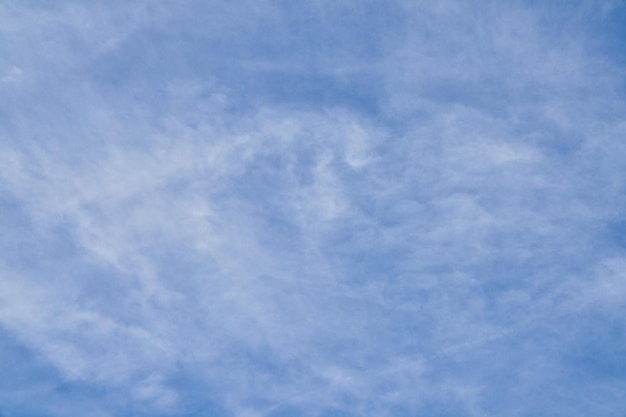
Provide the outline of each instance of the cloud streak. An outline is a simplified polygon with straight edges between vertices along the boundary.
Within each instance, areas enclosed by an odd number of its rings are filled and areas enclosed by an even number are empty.
[[[621,63],[594,49],[603,34],[595,26],[624,12],[609,2],[582,2],[573,6],[454,2],[306,2],[297,8],[281,2],[89,3],[65,1],[55,5],[8,3],[0,7],[7,58],[0,63],[0,173],[2,254],[0,258],[0,351],[25,359],[22,366],[0,365],[2,370],[24,375],[13,389],[0,384],[6,414],[73,415],[186,415],[262,416],[407,415],[612,415],[622,408],[621,318],[624,311],[623,246],[624,131]]]

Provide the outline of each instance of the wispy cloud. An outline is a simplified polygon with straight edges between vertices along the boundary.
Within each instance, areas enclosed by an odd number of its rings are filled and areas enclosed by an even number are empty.
[[[624,292],[623,260],[624,118],[622,63],[596,47],[611,35],[595,26],[624,12],[611,2],[582,2],[570,6],[458,2],[305,2],[297,7],[279,2],[88,3],[64,1],[54,5],[8,2],[0,7],[0,33],[7,50],[0,69],[0,169],[2,254],[0,258],[0,339],[8,356],[26,358],[23,365],[2,364],[0,370],[21,375],[13,388],[0,384],[0,396],[9,415],[31,412],[46,415],[190,415],[276,416],[281,415],[612,415],[626,405],[621,398]]]

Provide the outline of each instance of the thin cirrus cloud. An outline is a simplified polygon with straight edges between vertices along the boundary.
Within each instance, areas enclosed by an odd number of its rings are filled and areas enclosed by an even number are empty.
[[[625,121],[620,28],[625,12],[620,2],[423,2],[281,1],[67,2],[6,2],[0,6],[0,95],[0,187],[1,193],[0,328],[0,411],[6,415],[60,416],[85,415],[294,416],[615,415],[624,412],[624,313],[626,296],[624,247]]]

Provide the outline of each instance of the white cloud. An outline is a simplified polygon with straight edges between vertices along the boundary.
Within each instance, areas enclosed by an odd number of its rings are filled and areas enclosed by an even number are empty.
[[[620,218],[624,177],[623,119],[605,108],[623,108],[612,91],[618,77],[606,62],[597,61],[573,26],[549,27],[552,10],[522,6],[393,2],[386,17],[369,3],[358,12],[384,40],[368,40],[359,21],[349,30],[333,24],[349,22],[340,7],[324,2],[306,4],[310,19],[274,2],[202,5],[198,2],[87,5],[69,1],[57,7],[3,6],[0,18],[14,23],[0,34],[8,40],[11,68],[1,80],[12,84],[10,100],[0,106],[10,121],[0,129],[0,182],[6,203],[5,235],[19,236],[24,255],[3,259],[0,282],[0,325],[59,372],[58,380],[123,392],[121,401],[96,406],[104,416],[131,401],[155,413],[185,412],[191,391],[202,392],[228,414],[258,416],[285,413],[319,415],[331,410],[357,416],[427,413],[434,406],[457,414],[484,415],[489,409],[513,415],[527,414],[526,398],[493,400],[505,375],[513,375],[528,397],[534,383],[547,385],[546,368],[558,383],[570,377],[567,369],[549,363],[580,340],[574,336],[554,341],[549,332],[566,332],[572,316],[605,310],[613,318],[623,310],[621,247],[601,234],[609,221]],[[332,89],[353,90],[371,78],[379,112],[333,98]],[[284,93],[295,76],[298,92]]]

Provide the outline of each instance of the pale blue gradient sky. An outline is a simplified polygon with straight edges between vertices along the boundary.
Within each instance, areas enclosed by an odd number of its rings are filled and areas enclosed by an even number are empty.
[[[626,414],[626,19],[624,1],[272,1],[155,1],[0,0],[0,414],[5,417],[213,416],[217,417],[462,416],[622,416]]]

